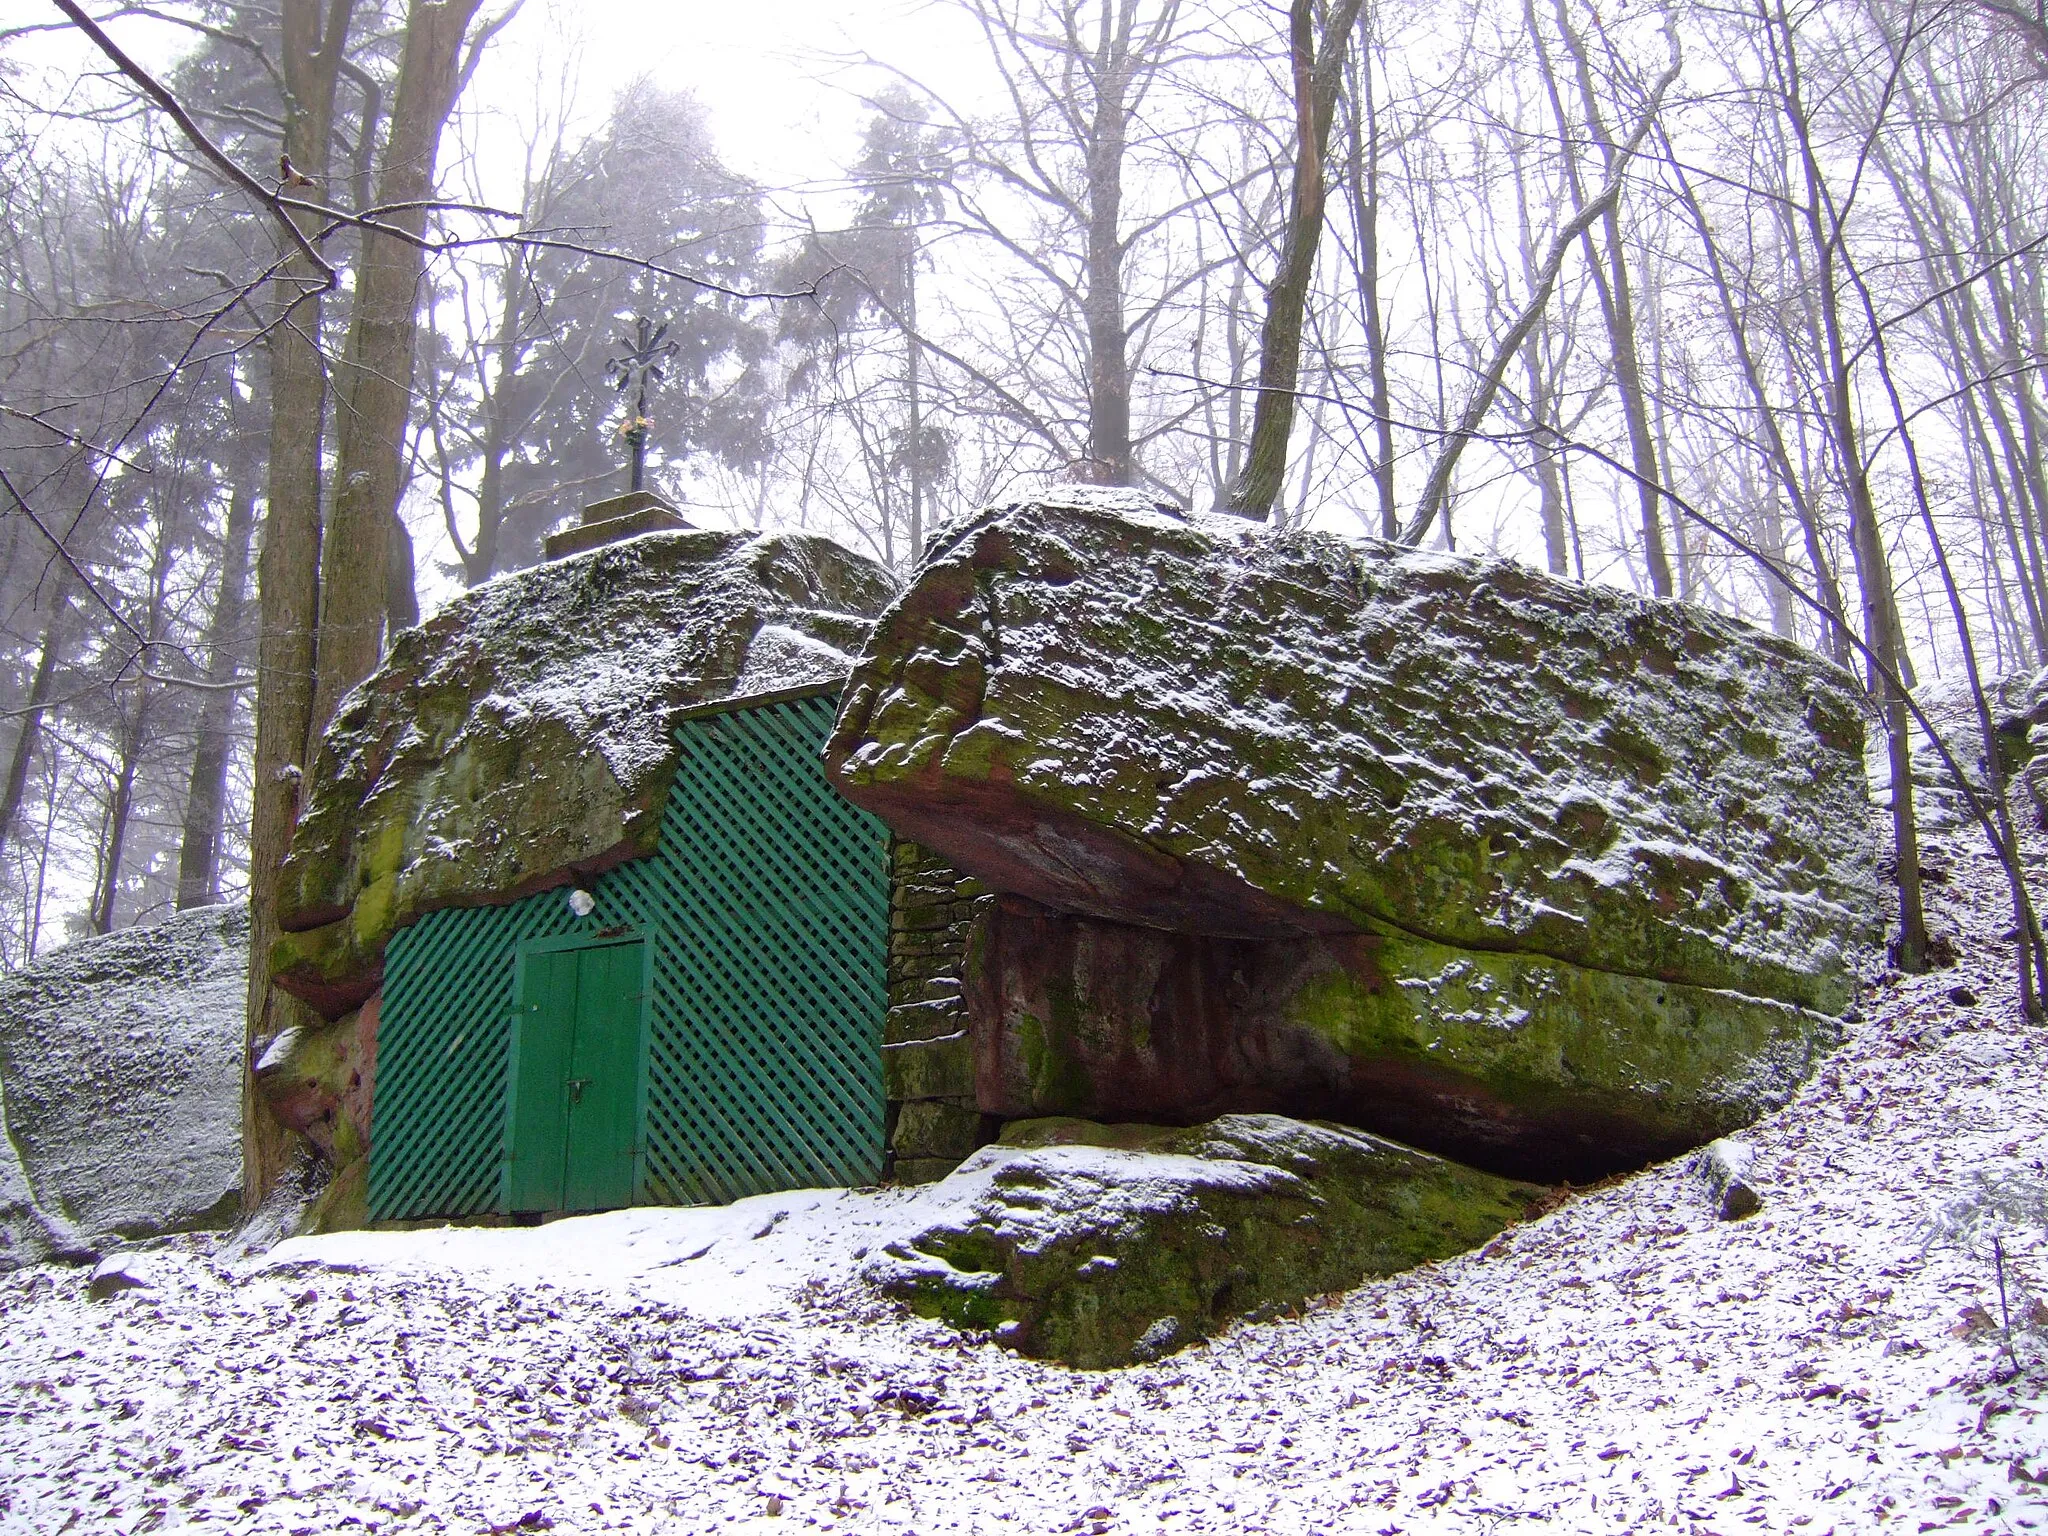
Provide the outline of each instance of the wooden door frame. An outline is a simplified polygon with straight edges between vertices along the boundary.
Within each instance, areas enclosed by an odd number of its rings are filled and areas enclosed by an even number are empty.
[[[641,982],[633,1100],[635,1119],[632,1147],[632,1206],[644,1202],[652,1017],[655,937],[650,925],[644,923],[526,940],[513,947],[513,1011],[507,1062],[505,1105],[501,1136],[497,1205],[501,1213],[510,1214],[511,1140],[516,1117],[521,1031],[534,1009],[524,1001],[528,956],[544,953],[587,950],[629,943],[641,945]]]

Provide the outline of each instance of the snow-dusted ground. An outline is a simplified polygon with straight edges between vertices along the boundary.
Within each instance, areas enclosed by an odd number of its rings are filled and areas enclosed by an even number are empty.
[[[1585,1195],[1476,1253],[1336,1297],[1298,1318],[1245,1326],[1153,1366],[1093,1375],[1022,1360],[874,1303],[856,1278],[864,1256],[934,1194],[810,1191],[710,1211],[626,1212],[523,1230],[351,1235],[295,1242],[253,1259],[182,1238],[136,1261],[151,1286],[91,1302],[84,1272],[44,1266],[0,1278],[0,1529],[43,1532],[211,1525],[246,1531],[790,1530],[802,1525],[861,1532],[1490,1532],[1537,1521],[1548,1531],[2048,1530],[2048,1340],[2028,1327],[2028,1287],[2048,1294],[2048,1246],[2039,1230],[2007,1232],[2007,1297],[2021,1373],[2011,1375],[1989,1251],[1928,1239],[1930,1219],[1994,1170],[2028,1190],[2048,1179],[2048,1038],[2019,1024],[1996,871],[1973,833],[1955,832],[1932,857],[1951,871],[1935,910],[1964,932],[1959,968],[1880,987],[1848,1046],[1794,1104],[1753,1132],[1764,1211],[1744,1223],[1716,1223],[1684,1171],[1666,1167]]]

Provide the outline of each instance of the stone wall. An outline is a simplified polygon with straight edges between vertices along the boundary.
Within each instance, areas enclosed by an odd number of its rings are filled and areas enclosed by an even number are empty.
[[[947,1174],[969,1153],[994,1138],[995,1122],[977,1110],[973,1050],[962,983],[976,911],[993,900],[983,885],[913,842],[892,838],[888,992],[883,1053],[893,1180],[905,1183],[929,1182]]]

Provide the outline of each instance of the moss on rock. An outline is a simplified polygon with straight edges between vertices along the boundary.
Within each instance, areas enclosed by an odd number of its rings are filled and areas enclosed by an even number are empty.
[[[1008,895],[979,915],[965,980],[978,1109],[1007,1119],[1068,1113],[1094,1119],[1188,1123],[1231,1112],[1276,1111],[1355,1124],[1507,1176],[1586,1182],[1674,1154],[1738,1128],[1785,1104],[1841,1035],[1836,1018],[1773,1000],[1590,969],[1538,955],[1459,949],[1389,930],[1291,939],[1216,939],[1063,914]]]
[[[891,1244],[867,1272],[870,1280],[914,1310],[972,1330],[987,1330],[1023,1353],[1096,1369],[1153,1358],[1213,1333],[1232,1318],[1270,1311],[1477,1246],[1520,1217],[1543,1192],[1339,1126],[1248,1114],[1187,1129],[1050,1119],[1014,1123],[925,1198],[938,1208],[919,1231]]]
[[[1562,581],[1505,560],[1442,555],[1173,511],[1131,494],[1065,489],[992,508],[948,529],[877,630],[851,682],[827,761],[847,796],[992,886],[1067,911],[1208,936],[1262,937],[1387,929],[1446,946],[1544,956],[1584,968],[1840,1011],[1852,1000],[1850,953],[1878,937],[1876,862],[1864,788],[1860,699],[1852,678],[1793,644],[1699,607]]]
[[[677,715],[694,704],[839,681],[894,586],[885,569],[816,535],[689,531],[650,534],[500,578],[461,595],[424,624],[397,636],[381,668],[344,700],[309,772],[303,813],[281,875],[279,940],[272,957],[279,982],[332,1017],[357,1005],[377,987],[390,934],[434,907],[501,902],[652,852],[674,764]]]

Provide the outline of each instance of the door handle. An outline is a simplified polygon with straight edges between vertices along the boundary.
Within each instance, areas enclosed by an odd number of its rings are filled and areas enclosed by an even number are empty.
[[[572,1078],[567,1080],[570,1096],[570,1103],[574,1105],[580,1102],[584,1089],[591,1080],[587,1078]]]

